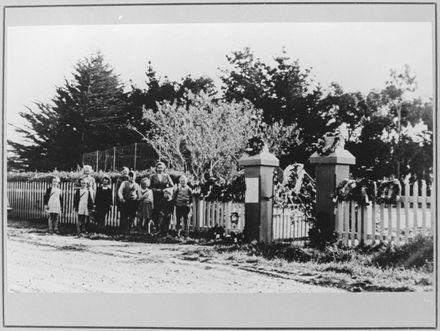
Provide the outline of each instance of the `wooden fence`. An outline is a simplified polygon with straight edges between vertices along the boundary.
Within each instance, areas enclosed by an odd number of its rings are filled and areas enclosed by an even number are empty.
[[[433,234],[435,228],[433,207],[433,198],[427,194],[428,190],[426,183],[422,182],[421,188],[416,182],[411,188],[409,183],[405,183],[404,188],[404,195],[399,197],[395,204],[389,204],[372,202],[367,206],[358,206],[354,201],[342,202],[338,203],[335,210],[335,227],[339,240],[349,245],[356,245],[362,242],[369,244],[386,241],[387,242],[393,241],[397,243],[406,242],[418,234]]]
[[[217,226],[223,227],[227,233],[232,231],[237,232],[241,232],[244,228],[244,203],[209,201],[194,199],[193,206],[190,213],[189,224],[190,228],[195,229],[205,229]],[[7,182],[8,197],[11,208],[10,216],[19,219],[27,220],[40,219],[48,216],[44,212],[43,196],[48,186],[48,183],[29,182]],[[290,239],[303,240],[307,237],[309,226],[305,221],[297,206],[295,207],[282,209],[278,208],[274,208],[273,213],[273,240]],[[74,183],[64,182],[59,185],[63,193],[64,203],[64,213],[60,218],[60,222],[74,224],[77,222],[77,216],[73,209],[73,199],[75,188]],[[113,205],[106,219],[105,224],[111,227],[119,227],[119,218],[117,206]],[[238,222],[231,222],[231,213],[236,213],[238,217]],[[171,228],[175,228],[175,216],[171,221]],[[112,184],[113,193],[116,185]]]
[[[272,222],[273,230],[272,235],[274,240],[281,240],[292,239],[299,243],[303,243],[308,240],[308,232],[310,228],[310,223],[306,222],[305,218],[303,214],[299,209],[299,205],[295,205],[289,208],[273,208],[273,218]]]

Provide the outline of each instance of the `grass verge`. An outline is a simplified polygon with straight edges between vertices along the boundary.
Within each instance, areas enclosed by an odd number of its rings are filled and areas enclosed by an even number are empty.
[[[230,264],[251,271],[269,274],[273,276],[292,279],[309,284],[341,288],[353,292],[370,291],[368,292],[381,291],[397,292],[408,291],[432,291],[434,274],[433,255],[433,238],[420,236],[401,246],[385,244],[381,244],[373,246],[353,248],[337,246],[329,246],[322,250],[303,248],[289,244],[278,243],[272,244],[220,245],[204,248],[195,252],[205,259],[208,258],[212,260]]]

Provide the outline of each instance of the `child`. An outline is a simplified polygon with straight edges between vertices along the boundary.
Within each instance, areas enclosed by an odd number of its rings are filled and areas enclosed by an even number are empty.
[[[86,179],[88,189],[90,190],[93,201],[95,199],[97,187],[96,186],[96,182],[94,178],[95,177],[92,177],[93,170],[91,166],[89,165],[84,165],[83,169],[84,177],[85,181]]]
[[[58,224],[58,216],[62,213],[63,205],[63,199],[61,190],[59,187],[60,181],[60,177],[54,176],[52,180],[51,186],[46,190],[44,197],[44,205],[45,211],[49,213],[48,221],[49,233],[53,233],[55,228],[55,233],[59,233]]]
[[[118,207],[119,209],[119,198],[117,192],[118,192],[120,187],[123,182],[128,180],[129,167],[123,167],[119,177],[116,182],[115,187],[116,194],[115,197],[116,204]]]
[[[159,219],[160,233],[163,236],[167,236],[170,222],[172,216],[174,212],[173,190],[172,188],[168,188],[163,191],[164,195],[159,203],[158,207],[159,215],[158,214]]]
[[[160,210],[158,208],[158,203],[162,200],[163,196],[163,190],[167,188],[173,188],[174,184],[170,176],[165,172],[166,168],[164,162],[158,162],[156,165],[156,173],[150,176],[150,187],[153,192],[154,201],[157,202],[153,211],[153,219],[156,224],[159,224],[158,220],[159,218],[159,214]]]
[[[183,217],[184,230],[184,234],[187,238],[188,234],[188,216],[192,203],[193,193],[191,189],[187,184],[187,180],[186,176],[182,175],[179,179],[179,184],[176,191],[175,190],[174,199],[176,207],[176,223],[177,234],[179,238],[181,234],[180,225],[181,220]]]
[[[152,221],[152,213],[154,204],[153,203],[153,191],[149,188],[150,184],[150,180],[147,178],[143,178],[141,181],[141,192],[140,190],[141,195],[139,203],[137,218],[138,216],[138,226],[139,230],[142,228],[144,221],[147,226],[149,236],[152,232],[152,228],[154,224]]]
[[[86,231],[85,230],[85,226],[86,222],[90,214],[93,209],[93,200],[89,188],[87,187],[88,181],[84,177],[80,179],[80,188],[77,189],[75,193],[74,198],[73,206],[78,215],[77,228],[77,235],[79,236],[82,230]]]
[[[110,185],[111,181],[110,176],[104,175],[101,180],[101,185],[97,189],[95,201],[96,219],[99,229],[103,229],[105,224],[105,219],[110,209],[113,202],[112,190]]]
[[[136,216],[139,201],[141,196],[140,189],[139,185],[135,181],[135,173],[131,171],[128,174],[128,181],[124,181],[121,185],[118,191],[118,195],[120,203],[120,212],[121,216],[120,223],[120,227],[125,230],[126,235],[130,234],[130,229],[133,221]]]

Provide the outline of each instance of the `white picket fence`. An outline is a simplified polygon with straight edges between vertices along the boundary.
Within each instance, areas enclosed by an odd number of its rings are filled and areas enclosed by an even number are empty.
[[[306,222],[306,220],[303,214],[299,209],[299,205],[295,205],[288,208],[273,208],[272,229],[272,234],[273,240],[283,240],[292,239],[297,242],[302,243],[308,240],[308,232],[310,228],[310,223]]]
[[[217,226],[223,227],[227,233],[232,231],[237,232],[241,232],[244,228],[244,203],[209,201],[198,199],[194,199],[192,209],[190,213],[189,224],[190,228],[195,229],[205,229]],[[33,220],[43,218],[47,216],[44,212],[43,198],[48,185],[47,183],[31,182],[7,182],[8,199],[11,207],[10,216],[22,220]],[[288,239],[304,240],[307,236],[309,227],[297,206],[292,208],[274,208],[273,213],[273,240]],[[64,212],[60,218],[60,222],[74,224],[77,222],[77,216],[73,209],[73,199],[75,188],[73,183],[64,182],[59,185],[63,193],[64,203]],[[106,219],[105,224],[111,227],[119,227],[119,218],[117,206],[114,204]],[[236,212],[238,216],[238,223],[231,222],[231,215]],[[171,228],[175,228],[175,217],[173,217],[170,224]],[[115,190],[115,184],[112,185],[113,193]]]
[[[373,201],[367,206],[358,206],[354,201],[342,202],[338,202],[335,212],[335,227],[339,240],[348,245],[356,245],[362,242],[369,244],[393,241],[397,243],[401,243],[406,242],[418,234],[431,234],[435,233],[434,203],[432,196],[427,196],[427,184],[423,181],[421,187],[421,194],[419,197],[419,186],[416,182],[411,188],[409,183],[405,183],[404,188],[405,195],[399,197],[395,204],[378,204]]]

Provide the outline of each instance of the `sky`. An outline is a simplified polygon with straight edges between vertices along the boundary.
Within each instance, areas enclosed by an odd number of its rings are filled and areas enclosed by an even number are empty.
[[[432,27],[430,23],[416,22],[333,22],[323,23],[208,23],[117,25],[39,26],[20,26],[8,27],[6,46],[6,114],[8,123],[22,128],[26,122],[19,117],[19,112],[26,111],[26,106],[35,109],[34,102],[49,102],[54,95],[56,86],[62,86],[65,79],[70,79],[76,62],[99,51],[128,88],[131,81],[140,88],[145,87],[145,72],[149,60],[159,76],[166,76],[175,81],[188,74],[197,77],[203,75],[209,76],[219,83],[219,68],[227,68],[226,55],[249,46],[258,58],[267,63],[273,63],[273,57],[280,54],[283,47],[292,59],[298,59],[302,68],[312,68],[312,77],[325,88],[333,82],[339,83],[346,92],[360,91],[364,93],[383,88],[391,70],[408,64],[417,76],[418,88],[413,95],[426,100],[433,96],[433,74]],[[16,141],[23,141],[20,135],[8,124],[7,137]]]

